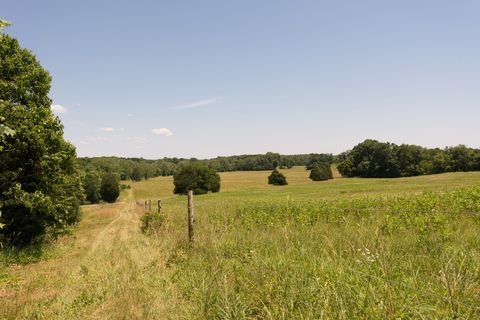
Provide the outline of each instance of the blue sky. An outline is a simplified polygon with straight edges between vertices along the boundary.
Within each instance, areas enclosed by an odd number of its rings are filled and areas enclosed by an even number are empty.
[[[55,108],[65,127],[65,137],[76,145],[79,156],[113,155],[152,158],[171,156],[200,158],[272,151],[286,154],[319,152],[340,153],[366,138],[436,147],[460,144],[480,148],[480,1],[384,1],[257,1],[250,0],[234,1],[42,1],[1,1],[0,17],[14,23],[6,31],[34,52],[53,77],[51,95]]]

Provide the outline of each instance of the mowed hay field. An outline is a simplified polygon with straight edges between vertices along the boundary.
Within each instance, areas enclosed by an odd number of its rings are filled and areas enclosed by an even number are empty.
[[[399,179],[362,179],[338,178],[324,182],[312,182],[303,168],[284,169],[289,186],[277,187],[267,185],[268,172],[244,172],[222,173],[221,193],[195,196],[195,244],[191,247],[187,242],[186,196],[173,196],[173,177],[163,177],[130,184],[133,189],[124,191],[121,204],[85,206],[83,220],[70,236],[63,237],[49,248],[39,262],[22,265],[3,264],[0,275],[0,314],[1,318],[166,319],[441,319],[449,318],[480,319],[480,215],[480,173],[455,173]],[[144,233],[140,232],[142,209],[135,203],[151,198],[153,206],[159,198],[163,201],[162,213],[156,224]]]

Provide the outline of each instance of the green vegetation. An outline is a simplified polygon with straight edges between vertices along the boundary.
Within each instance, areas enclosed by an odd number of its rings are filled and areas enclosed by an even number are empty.
[[[172,193],[179,194],[185,194],[189,191],[192,190],[194,194],[198,195],[210,192],[219,192],[220,188],[220,177],[216,172],[216,171],[210,168],[205,164],[198,161],[193,161],[188,163],[182,163],[173,178],[173,183],[175,187]]]
[[[83,192],[76,166],[75,147],[63,139],[63,128],[58,118],[53,115],[50,109],[51,101],[49,95],[51,77],[29,50],[21,48],[17,40],[0,32],[0,103],[1,125],[0,144],[0,204],[1,212],[0,223],[3,227],[0,232],[0,244],[21,246],[42,240],[46,236],[54,236],[62,230],[78,221],[79,213],[79,206],[83,201]]]
[[[323,181],[333,179],[333,175],[332,170],[330,165],[328,164],[322,163],[324,164],[317,164],[319,163],[315,164],[311,170],[311,172],[309,178],[314,181]]]
[[[350,151],[337,158],[344,158],[342,162],[338,164],[338,169],[343,176],[352,177],[356,176],[369,178],[376,177],[380,178],[397,177],[402,177],[441,173],[445,172],[476,171],[480,170],[480,150],[469,148],[463,145],[441,149],[428,149],[414,145],[402,145],[398,146],[392,143],[384,143],[373,140],[366,140],[356,146]]]
[[[78,162],[79,166],[82,171],[94,171],[114,173],[122,180],[130,179],[134,181],[146,180],[155,177],[173,175],[180,165],[192,161],[200,161],[207,164],[211,168],[219,172],[247,171],[272,170],[277,167],[284,168],[290,168],[294,166],[306,166],[310,171],[310,166],[316,163],[333,163],[335,158],[332,154],[323,154],[281,155],[277,153],[269,152],[263,155],[246,155],[225,157],[221,157],[205,160],[177,158],[166,158],[155,160],[150,160],[139,158],[99,157],[91,158],[78,158]]]
[[[268,184],[275,185],[283,186],[288,184],[285,175],[284,175],[276,169],[274,169],[270,175],[268,177]]]
[[[102,179],[99,172],[95,171],[89,171],[83,175],[82,180],[82,184],[85,191],[85,197],[87,202],[91,204],[99,203],[102,198],[101,191]]]
[[[446,174],[392,179],[337,178],[320,184],[309,179],[309,173],[302,166],[282,171],[290,183],[280,189],[267,184],[270,171],[221,173],[222,191],[196,196],[196,242],[194,248],[188,245],[185,196],[172,196],[173,177],[163,177],[131,183],[132,189],[122,192],[123,203],[84,206],[84,218],[72,237],[64,237],[51,247],[41,263],[23,266],[2,265],[1,271],[0,293],[9,298],[0,300],[0,318],[110,318],[236,319],[249,318],[272,319],[327,319],[466,318],[474,319],[480,317],[480,268],[480,218],[475,212],[480,211],[480,172]],[[163,198],[162,212],[143,214],[133,198],[140,200]]]
[[[101,183],[100,192],[102,200],[103,200],[110,203],[114,203],[117,199],[119,196],[120,192],[120,188],[119,183],[116,176],[114,174],[108,173],[103,176]]]

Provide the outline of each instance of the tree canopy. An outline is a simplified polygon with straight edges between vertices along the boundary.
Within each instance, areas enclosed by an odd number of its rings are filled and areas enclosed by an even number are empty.
[[[208,167],[206,164],[199,161],[193,161],[181,164],[174,176],[174,194],[185,194],[191,189],[196,195],[212,192],[218,192],[220,189],[220,175],[213,169]]]
[[[404,177],[447,172],[480,170],[480,150],[469,148],[463,145],[441,149],[437,148],[433,149],[428,149],[420,146],[404,144],[399,146],[395,144],[381,142],[369,139],[357,145],[349,152],[345,153],[343,161],[338,164],[338,170],[343,176],[352,177],[376,177],[380,178],[389,177]]]
[[[102,177],[100,192],[102,200],[103,200],[110,203],[114,203],[117,199],[120,193],[120,190],[119,183],[116,176],[115,175],[111,173],[107,173]]]
[[[21,48],[17,40],[5,34],[0,34],[0,109],[1,119],[0,150],[0,205],[2,212],[0,222],[5,226],[0,232],[0,242],[21,245],[37,240],[49,230],[53,231],[78,221],[79,204],[83,201],[83,192],[76,166],[76,155],[74,146],[63,139],[63,127],[58,118],[51,113],[49,93],[51,77],[29,50]]]

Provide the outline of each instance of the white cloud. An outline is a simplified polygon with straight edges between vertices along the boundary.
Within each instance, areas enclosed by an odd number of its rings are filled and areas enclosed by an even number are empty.
[[[82,139],[79,143],[85,145],[89,143],[83,140]]]
[[[173,134],[171,130],[167,128],[155,128],[150,131],[154,134],[161,135],[163,135],[167,137],[173,136]]]
[[[53,113],[60,114],[66,113],[68,110],[67,108],[59,104],[55,104],[57,105],[51,105],[51,109]]]
[[[111,127],[103,127],[99,129],[102,131],[107,132],[111,132],[115,131],[115,129]]]
[[[176,106],[172,109],[187,109],[194,108],[211,104],[220,100],[221,100],[221,97],[215,97],[213,98],[212,98],[204,100],[191,103],[183,105]]]

